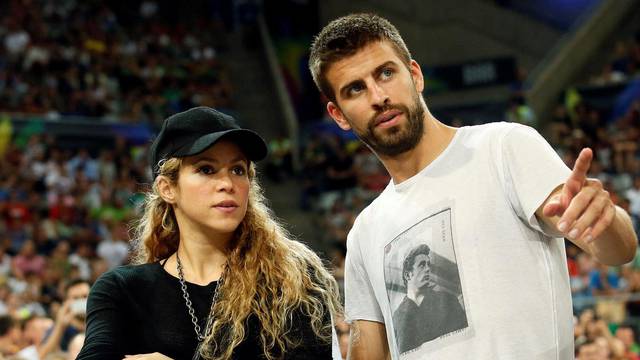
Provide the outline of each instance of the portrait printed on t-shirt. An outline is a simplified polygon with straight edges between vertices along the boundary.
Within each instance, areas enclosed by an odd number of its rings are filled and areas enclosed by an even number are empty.
[[[423,219],[396,237],[385,247],[384,266],[385,282],[392,313],[393,327],[399,352],[404,353],[419,348],[424,344],[465,329],[468,325],[451,228],[451,209],[445,209]]]

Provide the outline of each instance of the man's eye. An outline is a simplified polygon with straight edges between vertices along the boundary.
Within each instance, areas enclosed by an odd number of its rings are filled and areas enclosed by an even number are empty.
[[[393,70],[389,68],[385,68],[381,73],[381,77],[384,79],[386,79],[390,78],[393,74]]]
[[[355,95],[362,91],[364,88],[362,85],[358,84],[354,85],[349,88],[349,95]]]

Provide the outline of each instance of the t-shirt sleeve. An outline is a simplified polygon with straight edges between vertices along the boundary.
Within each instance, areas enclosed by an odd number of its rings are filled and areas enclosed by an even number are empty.
[[[87,303],[86,336],[83,347],[77,359],[84,360],[120,359],[124,357],[124,350],[125,316],[123,313],[124,305],[119,303],[122,297],[121,284],[121,280],[116,272],[111,271],[102,275],[92,287]]]
[[[348,235],[347,248],[347,253],[345,263],[344,288],[345,288],[345,321],[351,323],[356,320],[363,320],[374,321],[384,323],[384,319],[379,305],[376,299],[372,285],[363,263],[361,250],[356,241],[357,222]]]
[[[557,186],[564,184],[571,172],[548,142],[534,129],[523,125],[514,125],[511,129],[505,132],[502,138],[501,155],[504,175],[503,179],[506,193],[514,209],[520,218],[535,229],[542,232],[551,237],[563,237],[560,233],[547,227],[536,218],[535,213]]]

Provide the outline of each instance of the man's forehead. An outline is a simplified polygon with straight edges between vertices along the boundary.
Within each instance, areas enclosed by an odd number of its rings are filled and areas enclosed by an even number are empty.
[[[90,287],[89,284],[85,283],[79,283],[69,287],[68,292],[71,293],[75,293],[84,292],[88,291]]]

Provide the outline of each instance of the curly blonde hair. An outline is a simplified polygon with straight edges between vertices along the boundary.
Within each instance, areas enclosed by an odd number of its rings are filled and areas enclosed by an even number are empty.
[[[211,330],[199,350],[202,357],[217,360],[230,359],[233,351],[244,340],[246,319],[251,315],[255,316],[261,324],[260,338],[264,355],[268,359],[276,359],[286,354],[286,350],[299,345],[300,339],[291,338],[293,311],[300,311],[310,318],[312,330],[322,340],[330,344],[332,333],[332,318],[343,313],[337,283],[318,256],[305,245],[292,239],[278,222],[265,204],[265,198],[256,178],[255,166],[251,163],[249,170],[250,188],[246,215],[234,233],[227,261],[228,270],[219,292],[220,296],[210,310],[210,314],[214,319]],[[156,181],[146,196],[144,213],[134,229],[134,261],[138,263],[148,263],[167,258],[177,251],[179,243],[179,230],[172,206],[160,198]],[[182,161],[178,158],[171,158],[161,164],[158,174],[167,177],[174,185],[178,180],[178,174]]]

